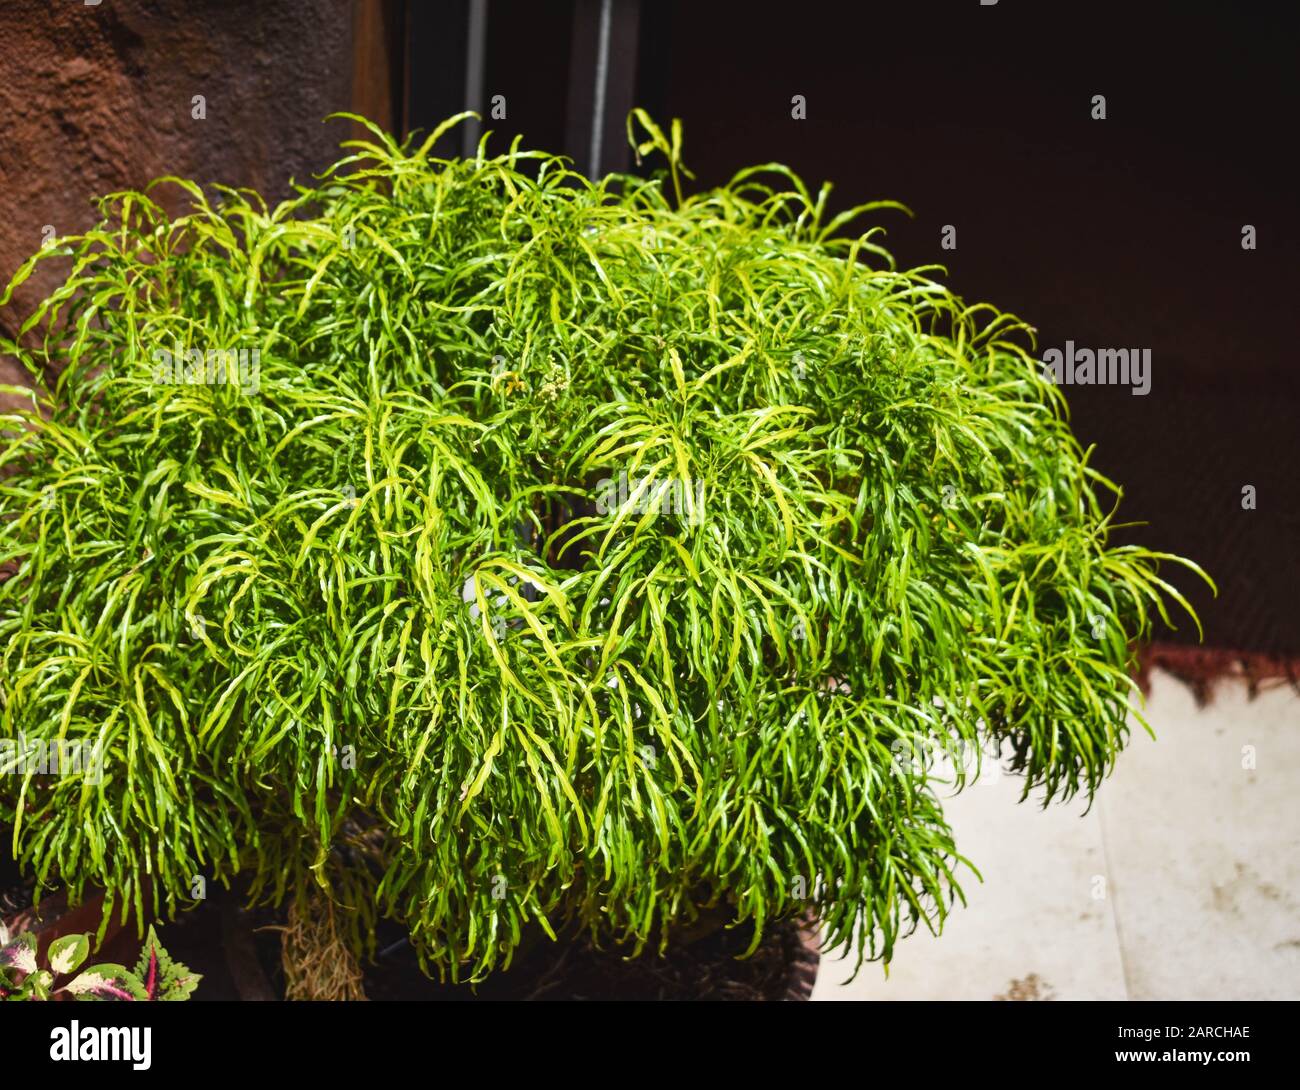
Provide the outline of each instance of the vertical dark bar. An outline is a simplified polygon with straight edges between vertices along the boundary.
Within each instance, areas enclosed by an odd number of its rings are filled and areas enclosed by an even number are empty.
[[[594,94],[594,74],[596,62],[596,47],[601,0],[576,0],[573,12],[572,37],[566,109],[565,151],[579,170],[590,174],[590,136]]]
[[[467,0],[450,0],[442,3],[410,3],[409,10],[407,45],[407,132],[418,130],[427,133],[448,117],[464,110],[468,71],[466,46],[469,39],[471,3]],[[454,130],[442,138],[431,152],[435,156],[449,158],[458,154],[462,147],[463,135]]]
[[[671,119],[669,113],[669,87],[671,82],[673,46],[672,40],[673,4],[666,1],[648,5],[643,8],[638,25],[636,88],[634,105],[644,108],[660,125],[666,125]]]

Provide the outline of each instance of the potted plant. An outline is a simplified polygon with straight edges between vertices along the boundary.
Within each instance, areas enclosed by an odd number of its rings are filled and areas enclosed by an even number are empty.
[[[30,407],[4,417],[0,495],[0,642],[6,686],[0,737],[29,746],[77,746],[99,776],[0,775],[0,816],[26,870],[79,896],[101,886],[112,909],[141,921],[190,907],[208,885],[245,877],[251,900],[291,907],[292,928],[352,957],[374,955],[380,921],[397,922],[427,972],[456,981],[485,981],[536,942],[584,935],[619,954],[655,956],[725,925],[754,951],[775,922],[812,914],[826,944],[885,960],[909,929],[942,925],[964,864],[943,817],[929,756],[1003,744],[1029,792],[1058,799],[1097,789],[1126,739],[1135,645],[1181,596],[1157,571],[1172,556],[1109,543],[1114,487],[1089,466],[1021,321],[961,301],[922,270],[896,271],[875,229],[848,229],[884,202],[827,215],[828,199],[781,166],[749,168],[720,189],[684,195],[680,125],[665,133],[638,110],[639,154],[663,153],[666,174],[585,179],[560,158],[519,149],[442,162],[428,152],[456,117],[418,146],[375,130],[315,183],[271,209],[254,194],[173,179],[103,199],[100,226],[40,251],[15,276],[0,306],[40,261],[65,261],[67,277],[3,347],[31,371]]]

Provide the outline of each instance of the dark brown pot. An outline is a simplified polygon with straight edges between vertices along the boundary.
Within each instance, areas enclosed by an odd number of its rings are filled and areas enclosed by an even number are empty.
[[[757,951],[748,959],[738,960],[753,934],[742,929],[720,930],[672,949],[664,958],[650,951],[635,959],[622,958],[617,950],[597,950],[586,939],[537,945],[507,970],[497,972],[477,987],[432,982],[420,971],[411,947],[398,939],[364,970],[367,997],[379,1001],[530,1001],[534,1000],[805,1001],[811,997],[820,959],[815,929],[806,921],[788,920],[769,926]],[[222,946],[225,966],[239,999],[250,1001],[281,997],[277,968],[267,956],[268,944],[255,941],[256,917],[238,910],[224,914]]]

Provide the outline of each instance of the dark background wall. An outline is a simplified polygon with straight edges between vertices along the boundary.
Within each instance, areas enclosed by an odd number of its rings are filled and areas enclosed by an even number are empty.
[[[945,264],[954,290],[1020,315],[1039,329],[1039,346],[1150,347],[1153,389],[1142,398],[1119,386],[1067,388],[1076,430],[1100,469],[1126,486],[1122,516],[1151,524],[1125,534],[1201,561],[1223,588],[1216,602],[1185,577],[1213,645],[1300,655],[1300,482],[1295,469],[1300,391],[1292,334],[1300,240],[1292,149],[1299,102],[1294,19],[1281,5],[1087,0],[953,0],[767,5],[728,0],[610,0],[609,132],[617,133],[629,103],[685,121],[685,157],[701,188],[724,181],[741,166],[777,159],[817,184],[834,181],[836,208],[876,198],[900,199],[916,215],[881,214],[901,265]],[[427,129],[476,98],[466,83],[472,0],[319,0],[105,0],[101,5],[5,0],[0,22],[0,279],[40,244],[43,224],[68,232],[90,224],[90,197],[171,172],[285,195],[288,181],[330,163],[347,126],[320,124],[329,111],[354,108],[398,130]],[[484,0],[480,105],[504,94],[508,117],[486,122],[500,137],[571,154],[585,167],[600,0]],[[50,285],[37,279],[0,318],[3,331]],[[630,168],[624,146],[607,139],[601,168]],[[191,95],[207,96],[207,120],[191,119]],[[1106,96],[1107,119],[1090,118],[1092,95]],[[1257,228],[1258,249],[1242,250],[1242,225]],[[1258,509],[1242,510],[1242,486],[1257,488]],[[790,117],[794,94],[806,96],[807,120]],[[939,247],[944,225],[956,227],[956,251]]]
[[[287,195],[291,177],[304,178],[334,161],[339,140],[349,135],[347,123],[321,124],[325,114],[352,107],[353,8],[349,0],[105,0],[89,7],[79,0],[4,0],[0,5],[0,280],[5,281],[41,243],[45,224],[61,235],[84,230],[97,222],[92,198],[117,190],[142,187],[155,177],[170,174],[259,189],[270,201]],[[18,291],[17,305],[0,313],[0,331],[12,335],[23,314],[52,287],[58,274],[51,263]],[[0,381],[18,381],[18,370],[12,361],[0,360]],[[206,118],[192,117],[194,95],[204,95]]]

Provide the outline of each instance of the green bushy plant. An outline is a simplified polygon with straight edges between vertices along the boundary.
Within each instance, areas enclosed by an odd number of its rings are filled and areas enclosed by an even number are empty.
[[[1172,556],[1110,543],[1115,487],[1089,466],[1021,321],[957,298],[925,269],[897,271],[875,229],[849,230],[883,203],[828,216],[827,199],[780,165],[744,169],[725,187],[683,196],[679,127],[664,133],[639,112],[640,153],[666,156],[666,175],[586,180],[559,158],[519,149],[442,162],[421,146],[374,131],[318,181],[272,209],[252,193],[171,180],[103,199],[100,226],[41,251],[17,273],[3,303],[40,261],[64,261],[68,276],[4,347],[32,372],[31,407],[5,416],[0,494],[2,737],[93,743],[105,757],[102,780],[0,775],[0,812],[20,860],[44,882],[105,886],[116,905],[171,912],[189,903],[194,878],[250,874],[257,898],[332,897],[359,952],[372,943],[376,914],[402,920],[427,967],[464,980],[506,965],[525,932],[582,928],[637,951],[666,943],[707,910],[756,925],[813,908],[829,941],[887,960],[901,934],[945,919],[964,864],[943,817],[933,755],[995,745],[1043,801],[1096,791],[1126,739],[1134,647],[1180,595],[1157,571]],[[189,202],[179,216],[157,203],[169,189]]]

